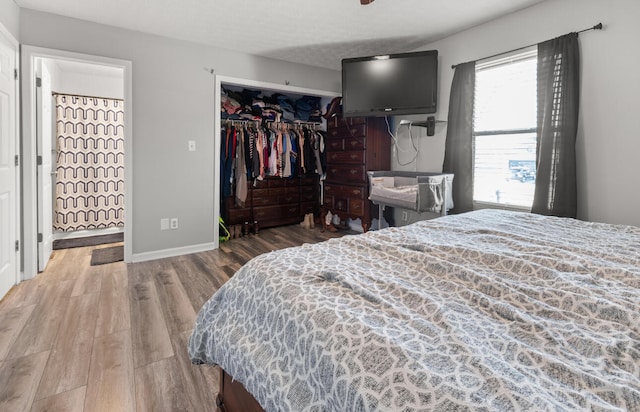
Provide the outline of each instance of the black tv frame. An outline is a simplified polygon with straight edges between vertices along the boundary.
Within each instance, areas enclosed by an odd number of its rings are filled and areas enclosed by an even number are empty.
[[[342,59],[342,94],[343,116],[348,117],[374,116],[378,117],[415,114],[431,114],[436,113],[437,109],[438,81],[438,50],[429,50],[425,51],[393,54],[381,56],[371,56]],[[421,58],[427,56],[432,56],[434,65],[433,70],[434,75],[431,79],[432,100],[427,104],[418,106],[394,107],[379,107],[350,109],[349,104],[349,86],[346,79],[345,64],[356,63],[366,61]],[[408,81],[405,85],[411,84]]]

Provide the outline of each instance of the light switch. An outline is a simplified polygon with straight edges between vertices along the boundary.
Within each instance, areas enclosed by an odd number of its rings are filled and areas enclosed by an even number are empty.
[[[160,221],[160,230],[169,230],[170,226],[169,223],[170,223],[168,218],[161,218]]]
[[[191,140],[189,141],[188,142],[188,150],[191,151],[196,151],[196,141],[192,140]]]

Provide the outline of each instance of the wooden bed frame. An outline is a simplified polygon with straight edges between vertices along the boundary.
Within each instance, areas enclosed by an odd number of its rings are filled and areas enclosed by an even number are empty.
[[[264,412],[264,410],[251,394],[246,390],[242,384],[238,381],[233,380],[232,376],[227,373],[220,367],[219,390],[216,402],[218,412]]]

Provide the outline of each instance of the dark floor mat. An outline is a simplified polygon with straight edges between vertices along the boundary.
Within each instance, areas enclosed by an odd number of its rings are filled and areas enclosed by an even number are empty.
[[[90,265],[92,266],[105,264],[112,263],[124,260],[124,246],[114,246],[105,248],[95,249],[92,253]]]
[[[111,243],[115,243],[124,241],[124,232],[111,234],[67,239],[58,239],[53,241],[53,248],[54,250],[98,245]]]

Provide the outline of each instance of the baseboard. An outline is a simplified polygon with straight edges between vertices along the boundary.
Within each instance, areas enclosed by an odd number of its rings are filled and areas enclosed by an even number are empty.
[[[182,247],[162,250],[138,253],[133,253],[131,257],[131,263],[143,262],[146,261],[178,256],[194,253],[196,253],[213,250],[215,249],[215,243],[211,242],[212,243],[207,243]]]
[[[124,232],[115,232],[117,233],[97,235],[88,237],[82,237],[58,239],[53,240],[52,245],[53,250],[81,247],[92,246],[111,243],[124,242]]]
[[[112,227],[110,228],[106,228],[85,230],[81,230],[68,232],[54,231],[53,234],[53,238],[54,240],[74,238],[89,237],[104,235],[119,233],[124,233],[124,227]]]

